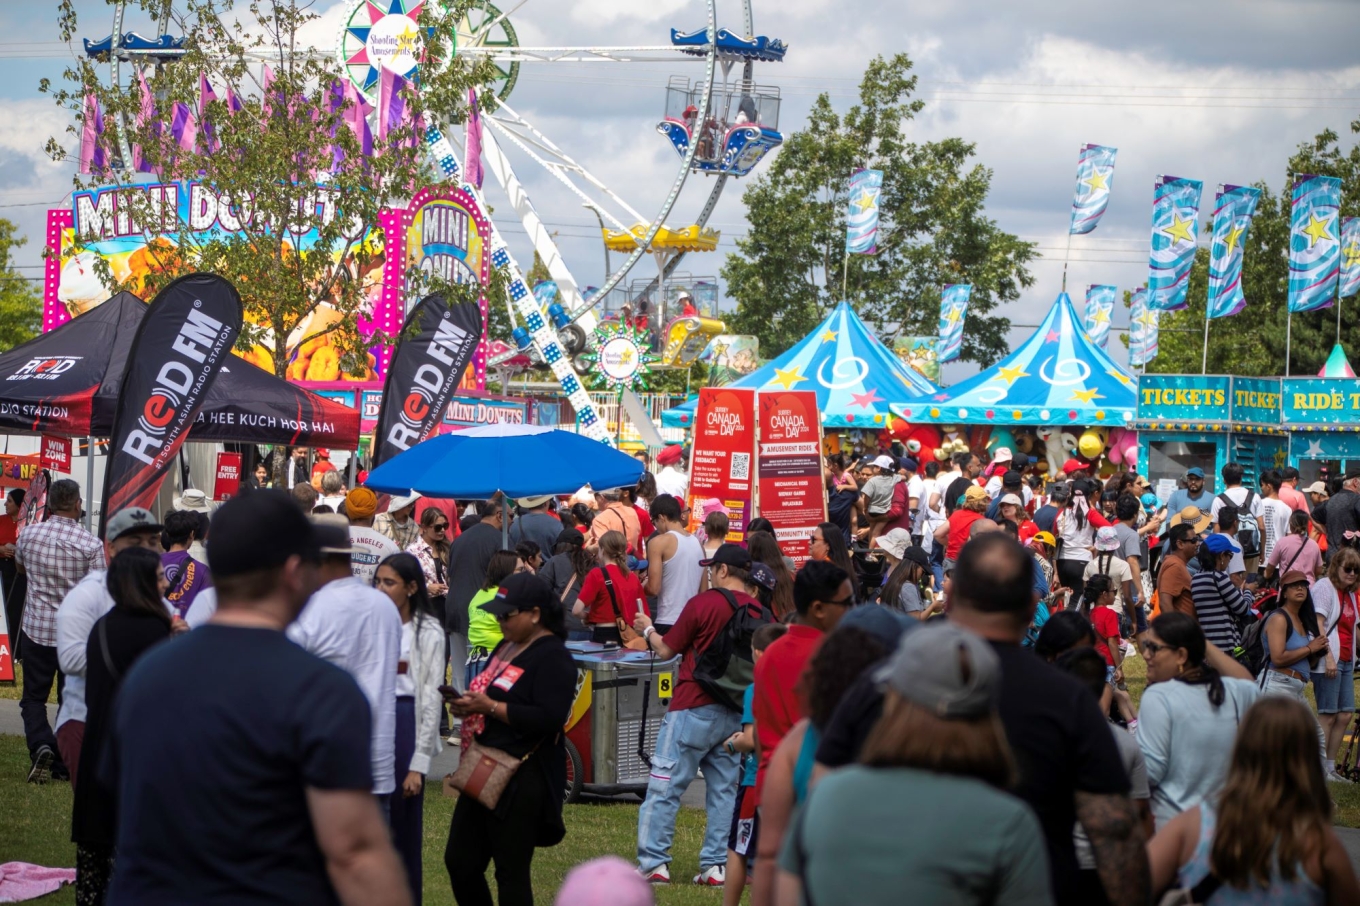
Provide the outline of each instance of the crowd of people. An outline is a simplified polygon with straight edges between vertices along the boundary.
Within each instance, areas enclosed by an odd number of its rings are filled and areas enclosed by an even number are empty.
[[[1360,469],[1303,497],[1294,470],[1267,471],[1248,489],[1242,467],[1229,463],[1216,493],[1194,467],[1164,505],[1132,471],[1100,480],[1078,459],[1050,478],[1008,449],[925,464],[884,452],[856,464],[837,454],[825,463],[830,518],[807,535],[808,560],[797,565],[767,519],[736,523],[721,502],[688,498],[682,448],[665,447],[634,487],[512,500],[385,499],[305,451],[291,453],[277,489],[263,470],[240,496],[214,508],[200,492],[186,491],[162,520],[137,507],[110,514],[101,540],[82,527],[82,489],[71,479],[51,484],[45,517],[0,546],[0,576],[16,609],[31,782],[71,782],[78,902],[421,902],[425,782],[446,744],[461,753],[443,788],[457,796],[443,862],[458,904],[532,904],[534,852],[564,839],[565,723],[577,689],[572,648],[625,647],[679,663],[649,765],[631,870],[605,860],[573,871],[557,903],[631,903],[679,877],[673,848],[682,794],[703,778],[705,830],[689,883],[722,888],[724,904],[851,903],[1144,904],[1172,889],[1211,904],[1360,902],[1360,885],[1332,828],[1328,781],[1348,782],[1336,763],[1353,712],[1360,557]],[[1129,659],[1142,659],[1149,684],[1137,703],[1126,686]],[[62,691],[55,730],[44,706],[55,683]]]

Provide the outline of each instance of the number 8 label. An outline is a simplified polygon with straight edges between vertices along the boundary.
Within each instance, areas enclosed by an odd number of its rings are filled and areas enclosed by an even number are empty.
[[[672,673],[663,673],[658,675],[657,690],[658,698],[663,699],[669,699],[673,696]]]

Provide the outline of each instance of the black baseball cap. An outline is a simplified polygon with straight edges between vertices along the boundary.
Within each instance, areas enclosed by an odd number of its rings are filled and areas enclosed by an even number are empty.
[[[584,545],[584,537],[580,531],[575,528],[565,528],[559,533],[554,542],[554,547],[564,543],[579,547]]]
[[[215,576],[243,575],[282,566],[291,556],[298,556],[308,562],[320,562],[320,547],[313,525],[289,495],[281,490],[263,489],[249,494],[233,497],[216,510],[211,519],[211,541],[208,554],[209,568]]]
[[[1002,487],[1020,487],[1022,484],[1022,473],[1016,470],[1009,470],[1002,474]]]
[[[735,543],[723,543],[710,559],[701,560],[699,565],[705,567],[719,564],[732,566],[745,570],[750,570],[752,563],[752,559],[748,550],[744,547]]]
[[[530,573],[516,573],[506,578],[501,584],[495,596],[489,601],[479,606],[483,611],[497,617],[501,617],[517,612],[525,612],[535,608],[546,609],[556,600],[550,587],[541,579]]]

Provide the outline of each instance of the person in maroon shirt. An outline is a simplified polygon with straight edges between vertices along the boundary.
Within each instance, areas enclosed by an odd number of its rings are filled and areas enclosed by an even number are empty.
[[[760,603],[749,594],[751,559],[745,547],[730,543],[721,545],[712,558],[700,564],[711,569],[713,587],[689,600],[674,626],[662,638],[646,614],[637,614],[633,623],[658,657],[667,659],[683,654],[669,707],[660,727],[651,763],[647,793],[638,815],[638,871],[652,883],[670,883],[669,862],[680,798],[702,768],[706,786],[706,831],[700,854],[700,873],[693,881],[704,886],[720,886],[724,883],[727,845],[740,771],[739,756],[723,744],[741,728],[740,712],[713,700],[694,679],[695,662],[727,625],[739,606],[760,610]]]

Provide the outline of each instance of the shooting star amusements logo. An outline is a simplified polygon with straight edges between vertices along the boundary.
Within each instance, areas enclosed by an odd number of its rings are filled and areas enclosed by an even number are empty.
[[[128,434],[121,447],[122,451],[148,465],[157,465],[157,459],[176,447],[175,442],[187,427],[219,358],[228,352],[235,338],[237,330],[203,313],[201,300],[195,299],[193,310],[188,313],[170,346],[170,357],[161,365],[136,421],[136,426]]]

